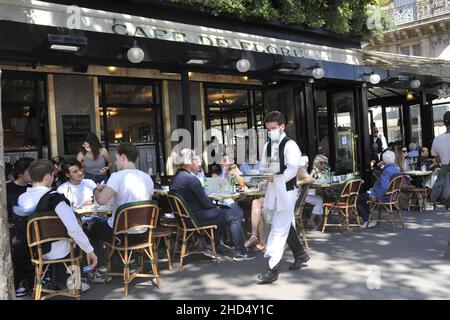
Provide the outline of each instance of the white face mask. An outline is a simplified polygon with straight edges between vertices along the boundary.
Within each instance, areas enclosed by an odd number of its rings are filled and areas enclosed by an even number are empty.
[[[269,137],[272,141],[278,141],[280,137],[280,135],[281,135],[279,130],[278,129],[274,129],[272,130],[268,133]]]
[[[89,147],[84,147],[87,152],[91,152],[91,148]]]

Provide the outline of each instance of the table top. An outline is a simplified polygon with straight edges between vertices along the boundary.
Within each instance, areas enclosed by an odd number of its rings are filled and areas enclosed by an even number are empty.
[[[346,181],[340,182],[325,182],[317,181],[312,183],[312,187],[316,187],[325,188],[338,186],[343,184]]]
[[[236,199],[240,197],[240,193],[239,192],[233,193],[215,192],[217,193],[212,193],[208,195],[209,198],[213,200],[218,201],[228,199]]]
[[[166,189],[154,189],[154,194],[157,195],[168,195],[166,194],[170,191]]]
[[[110,215],[112,212],[111,206],[107,205],[97,205],[95,206],[88,206],[80,208],[76,208],[75,207],[74,212],[80,215],[86,216],[89,215]]]
[[[427,176],[432,174],[434,172],[432,171],[408,171],[404,173],[411,176]]]

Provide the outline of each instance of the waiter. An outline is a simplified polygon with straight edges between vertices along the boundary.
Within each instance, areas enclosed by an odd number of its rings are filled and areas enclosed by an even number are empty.
[[[265,256],[270,258],[267,270],[258,276],[258,280],[262,283],[270,283],[278,280],[279,267],[283,254],[286,242],[293,253],[295,260],[293,264],[288,268],[291,270],[297,270],[301,268],[303,264],[309,260],[309,257],[305,251],[295,229],[294,212],[295,206],[298,196],[298,190],[296,187],[296,180],[297,172],[301,164],[301,152],[296,142],[285,135],[285,117],[280,111],[272,111],[266,115],[264,120],[265,126],[269,133],[269,141],[264,146],[261,166],[264,168],[275,159],[279,164],[279,172],[268,178],[269,181],[264,202],[264,207],[268,209],[271,215],[272,224],[268,239]]]

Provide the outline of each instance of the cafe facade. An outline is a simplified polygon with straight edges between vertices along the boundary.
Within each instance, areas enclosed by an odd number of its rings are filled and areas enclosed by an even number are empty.
[[[435,133],[433,106],[447,109],[449,76],[447,61],[431,59],[410,59],[396,55],[390,57],[362,51],[359,40],[301,27],[244,20],[232,16],[216,17],[196,8],[174,7],[159,1],[123,1],[114,4],[106,1],[64,1],[0,0],[0,68],[2,72],[1,101],[4,136],[5,161],[13,163],[20,156],[48,158],[58,155],[69,156],[76,154],[86,132],[93,131],[112,154],[119,142],[133,142],[140,150],[138,168],[153,174],[170,175],[174,173],[169,157],[177,141],[171,140],[173,129],[184,128],[193,133],[200,122],[202,132],[212,129],[220,143],[237,145],[236,139],[227,140],[227,129],[262,129],[264,114],[274,109],[283,112],[287,119],[287,134],[298,142],[303,153],[312,159],[320,146],[329,157],[332,170],[341,174],[358,171],[366,175],[370,167],[370,127],[376,124],[389,140],[407,145],[411,142],[430,147]],[[422,66],[433,64],[441,67],[421,72]],[[412,87],[412,80],[418,80],[421,85]]]

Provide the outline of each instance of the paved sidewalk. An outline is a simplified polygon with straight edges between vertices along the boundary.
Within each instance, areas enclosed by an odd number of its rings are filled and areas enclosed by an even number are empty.
[[[309,232],[311,261],[300,271],[288,271],[288,265],[294,259],[287,250],[281,268],[279,280],[271,285],[256,285],[256,275],[265,269],[266,260],[259,254],[256,261],[235,263],[231,261],[231,255],[218,264],[202,257],[187,258],[185,268],[179,272],[177,262],[174,271],[170,272],[164,266],[161,271],[161,288],[157,289],[144,279],[137,280],[131,284],[128,299],[300,299],[450,299],[450,250],[448,243],[450,236],[450,211],[429,211],[422,213],[405,213],[406,229],[400,229],[395,233],[386,225],[345,236],[337,230],[324,234],[317,232]],[[124,299],[121,278],[116,278],[107,285],[92,284],[92,289],[82,295],[82,299]],[[379,289],[377,289],[377,273],[380,277]]]

